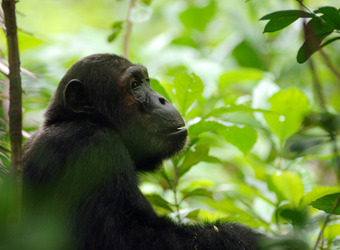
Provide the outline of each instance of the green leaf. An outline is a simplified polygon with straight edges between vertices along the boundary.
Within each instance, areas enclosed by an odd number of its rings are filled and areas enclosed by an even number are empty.
[[[280,216],[284,218],[295,226],[300,226],[298,227],[302,228],[307,224],[308,220],[308,215],[306,211],[307,210],[302,210],[286,208],[282,208],[284,209],[280,209]]]
[[[216,5],[215,1],[210,1],[210,3],[204,7],[198,7],[194,5],[189,6],[186,10],[179,15],[181,21],[186,27],[196,29],[200,31],[204,31],[204,30],[214,16],[216,9]]]
[[[190,218],[188,219],[196,220],[197,218],[200,213],[200,209],[182,209],[179,211],[179,215],[182,221],[185,218]]]
[[[197,43],[193,38],[193,37],[188,34],[184,34],[174,39],[171,43],[172,44],[181,46],[185,46],[192,47],[198,49]]]
[[[334,28],[332,29],[335,29],[340,30],[340,9],[337,9],[333,7],[327,6],[323,7],[322,7],[315,11],[313,12],[317,13],[321,13],[324,14],[320,17],[324,20],[325,20],[329,27],[330,26]]]
[[[315,15],[311,13],[299,10],[286,10],[282,11],[279,11],[268,14],[259,19],[262,20],[267,20],[285,18],[297,18],[295,19],[301,18],[314,17]]]
[[[188,213],[187,214],[185,217],[190,219],[192,220],[196,220],[198,217],[200,213],[200,209],[194,209],[192,210]]]
[[[297,175],[289,172],[285,172],[281,174],[274,174],[271,178],[270,189],[275,192],[279,201],[286,200],[290,201],[296,209],[297,206],[298,207],[300,201],[303,196],[304,192],[304,187],[301,178]]]
[[[245,105],[229,105],[225,107],[221,107],[213,110],[205,116],[206,118],[214,116],[215,117],[219,117],[217,116],[223,115],[227,113],[238,112],[249,112],[247,113],[259,112],[266,113],[271,111],[260,109],[256,109],[249,107]]]
[[[321,186],[314,188],[314,189],[306,194],[303,198],[301,205],[302,207],[307,205],[316,200],[324,196],[335,193],[340,192],[340,187],[320,187]]]
[[[151,78],[150,80],[150,84],[153,90],[154,90],[158,93],[162,95],[164,97],[169,101],[171,102],[171,100],[168,94],[165,89],[160,83],[158,80]]]
[[[282,29],[288,26],[299,18],[314,17],[315,15],[304,11],[298,10],[286,10],[284,11],[280,11],[272,13],[269,14],[261,18],[260,20],[270,20],[266,25],[264,31],[264,33],[269,32],[274,32]]]
[[[298,131],[305,116],[309,110],[309,103],[308,99],[305,94],[296,88],[292,88],[282,91],[280,91],[272,96],[269,100],[271,106],[270,110],[274,113],[265,113],[264,116],[267,123],[273,133],[279,138],[281,145],[287,138],[293,134]]]
[[[184,198],[186,198],[196,196],[203,196],[207,197],[212,198],[212,192],[207,190],[207,189],[202,188],[199,188],[195,189],[191,191],[186,190],[182,190],[182,191]]]
[[[227,127],[224,125],[216,121],[201,121],[189,127],[189,135],[192,136],[196,136],[202,133],[207,132],[214,132],[218,130],[223,130]]]
[[[312,206],[317,209],[325,211],[327,213],[331,213],[335,204],[338,200],[340,196],[340,193],[336,193],[334,194],[330,194],[322,197],[311,203]],[[332,214],[339,215],[340,215],[340,204],[338,201],[338,206],[337,206]]]
[[[202,161],[205,161],[208,157],[210,145],[208,144],[197,144],[186,153],[185,158],[182,164],[179,169],[179,176],[182,176],[192,168],[193,166]]]
[[[148,201],[154,205],[164,209],[170,212],[173,212],[173,210],[170,206],[168,202],[161,197],[160,195],[154,194],[152,195],[145,195],[145,196],[148,200]]]
[[[189,132],[190,136],[198,135],[205,132],[212,132],[223,136],[225,140],[233,145],[239,149],[242,153],[246,155],[251,149],[257,141],[257,135],[256,131],[247,126],[238,126],[230,124],[223,124],[223,122],[215,121],[202,121],[191,126],[190,125]]]
[[[111,33],[108,38],[108,42],[110,42],[110,43],[114,41],[120,33],[123,28],[123,27],[124,22],[123,21],[120,21],[116,22],[112,24]]]
[[[300,63],[304,63],[312,54],[320,49],[322,40],[332,33],[334,29],[334,28],[330,26],[320,18],[319,17],[315,17],[307,23],[305,30],[305,41],[299,50],[297,56],[297,62]]]
[[[174,86],[176,93],[175,98],[176,102],[178,105],[180,113],[184,114],[185,115],[190,107],[197,98],[201,97],[202,94],[204,89],[204,86],[202,80],[195,74],[193,72],[191,77],[188,73],[183,73],[176,75],[176,76],[174,80]]]
[[[269,21],[266,25],[263,32],[266,33],[274,32],[282,29],[288,26],[292,23],[296,21],[298,19],[296,18],[281,18],[279,19],[274,19]]]
[[[238,148],[241,152],[245,155],[250,151],[256,142],[257,140],[257,135],[256,131],[247,126],[232,126],[228,127],[225,127],[227,128],[218,132],[225,138],[226,142],[227,141]]]
[[[236,60],[239,65],[239,66],[243,67],[252,68],[256,68],[263,69],[265,64],[266,64],[265,60],[263,56],[257,47],[254,47],[254,44],[249,41],[245,40],[244,40],[240,43],[233,49],[232,54],[233,56]]]

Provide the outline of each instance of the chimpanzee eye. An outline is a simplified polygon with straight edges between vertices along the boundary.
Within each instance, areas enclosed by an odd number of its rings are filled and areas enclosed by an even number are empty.
[[[142,83],[136,80],[134,80],[131,84],[131,88],[134,90],[138,88],[141,84]]]

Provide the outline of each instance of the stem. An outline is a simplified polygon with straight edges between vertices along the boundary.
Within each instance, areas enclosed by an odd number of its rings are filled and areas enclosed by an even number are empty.
[[[339,151],[336,141],[337,143],[337,138],[336,131],[330,131],[330,134],[331,140],[333,143],[333,149],[336,159],[336,161],[338,169],[339,173],[338,171],[338,177],[340,174],[340,160]]]
[[[319,102],[320,107],[322,111],[322,112],[326,113],[327,110],[323,93],[319,76],[316,69],[314,61],[311,57],[308,61],[309,61],[309,64],[313,79],[314,88],[315,94]]]
[[[325,113],[326,111],[325,99],[324,98],[320,80],[319,76],[316,69],[314,61],[311,56],[311,58],[308,60],[313,79],[314,86],[314,90],[316,97],[316,99],[318,99],[321,110]],[[305,20],[303,20],[303,30],[304,38],[306,41],[307,37],[307,25]],[[303,4],[303,0],[297,0],[298,3],[299,1],[300,6],[300,10],[303,7],[309,9]]]
[[[132,10],[135,5],[136,1],[137,0],[130,0],[130,2],[127,14],[126,21],[126,28],[124,36],[124,57],[129,58],[129,49],[130,37],[132,29],[133,24],[130,19],[131,10]]]
[[[297,1],[300,5],[311,13],[313,13],[313,11],[311,11],[304,3],[303,5],[303,0],[297,0]]]
[[[320,53],[320,54],[326,65],[330,70],[338,79],[339,81],[340,79],[340,73],[334,66],[325,52],[321,49],[320,50],[319,49]],[[336,38],[339,39],[340,39],[340,37]]]
[[[178,203],[177,194],[177,187],[179,176],[179,170],[178,166],[175,166],[175,172],[173,188],[174,197],[176,210],[178,222],[181,222],[180,213],[179,215],[180,208],[180,204]]]
[[[14,190],[16,197],[17,205],[13,214],[18,221],[20,217],[21,207],[22,181],[22,90],[21,86],[20,63],[19,48],[18,43],[17,30],[15,0],[2,0],[2,8],[4,12],[6,31],[8,51],[9,72],[10,88],[10,96],[9,119],[9,133],[11,144],[11,173],[16,176],[16,185],[14,186]]]

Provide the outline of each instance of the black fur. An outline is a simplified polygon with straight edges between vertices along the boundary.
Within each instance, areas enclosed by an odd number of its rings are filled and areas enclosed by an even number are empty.
[[[45,124],[24,146],[24,162],[25,206],[28,211],[42,212],[62,218],[65,226],[64,230],[69,230],[70,238],[68,248],[83,249],[156,249],[255,249],[257,240],[262,236],[246,227],[236,224],[218,222],[202,225],[180,225],[165,217],[159,217],[138,188],[137,171],[150,171],[156,169],[163,159],[170,157],[184,147],[188,131],[182,129],[184,122],[177,110],[163,97],[150,88],[146,69],[115,55],[99,54],[87,57],[75,63],[63,77],[47,110]]]

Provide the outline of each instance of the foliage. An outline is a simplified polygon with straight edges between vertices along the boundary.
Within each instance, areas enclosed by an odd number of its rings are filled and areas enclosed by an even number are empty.
[[[270,20],[265,27],[264,32],[274,32],[282,29],[286,27],[300,18],[311,18],[305,26],[305,40],[301,48],[299,49],[297,57],[297,61],[301,63],[305,62],[313,53],[319,50],[325,46],[335,41],[340,39],[340,36],[332,38],[321,44],[323,40],[334,32],[339,33],[340,31],[340,9],[336,9],[335,7],[325,6],[327,7],[322,7],[313,12],[307,12],[300,10],[294,10],[280,11],[269,14],[261,18],[260,20]]]
[[[283,245],[293,241],[304,249],[314,246],[320,233],[322,238],[317,245],[323,249],[337,249],[339,245],[339,229],[340,225],[339,208],[334,206],[340,197],[337,135],[339,130],[340,91],[336,65],[340,64],[339,43],[331,43],[339,39],[339,10],[334,7],[320,7],[320,1],[307,1],[315,12],[298,9],[301,5],[292,1],[219,1],[215,0],[171,1],[137,1],[132,19],[134,27],[130,39],[131,60],[145,65],[149,70],[152,87],[176,105],[184,117],[189,131],[190,140],[182,153],[164,163],[159,172],[142,176],[141,188],[158,213],[170,215],[174,220],[181,222],[209,220],[223,218],[245,224],[271,236],[286,235],[271,244]],[[127,0],[115,1],[99,0],[95,2],[88,0],[56,3],[40,2],[41,12],[32,7],[38,0],[20,1],[17,7],[26,17],[18,16],[21,29],[30,31],[33,35],[20,31],[20,44],[23,67],[36,74],[38,80],[24,75],[24,131],[26,136],[35,132],[41,123],[43,111],[59,80],[69,66],[76,60],[91,53],[110,52],[121,54],[126,15],[129,4]],[[8,139],[6,121],[6,105],[0,107],[0,160],[0,177],[5,176],[9,165]],[[0,86],[2,105],[6,102],[6,83]],[[269,20],[264,29],[266,35],[262,34],[263,25],[257,20],[262,16],[261,20]],[[326,110],[320,106],[320,93],[324,98]],[[314,62],[318,69],[310,70],[309,62]],[[301,27],[305,32],[304,41],[300,40]],[[316,89],[315,76],[320,80],[320,88]],[[298,56],[299,65],[293,62],[297,50]],[[0,204],[5,204],[6,197],[0,196]],[[296,20],[306,20],[305,26]],[[66,18],[60,18],[61,11]],[[5,75],[0,78],[5,82]]]

